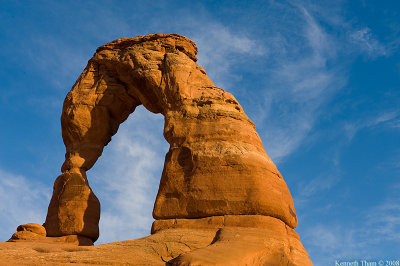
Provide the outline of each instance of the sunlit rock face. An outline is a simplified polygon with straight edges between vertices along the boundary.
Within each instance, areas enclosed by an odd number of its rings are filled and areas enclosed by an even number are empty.
[[[277,263],[286,262],[298,265],[312,264],[293,229],[298,225],[292,198],[284,180],[274,164],[266,153],[254,125],[246,115],[239,103],[231,94],[215,86],[201,67],[196,64],[197,47],[191,40],[176,34],[156,34],[116,40],[103,46],[99,47],[65,99],[61,118],[63,139],[66,147],[66,153],[61,175],[55,181],[53,194],[44,226],[48,237],[61,237],[69,235],[77,235],[96,241],[99,235],[98,223],[100,215],[100,204],[89,185],[86,173],[94,164],[119,127],[140,104],[153,113],[160,113],[165,117],[164,136],[170,145],[166,158],[153,213],[155,220],[151,232],[157,234],[178,228],[212,230],[217,234],[212,245],[174,257],[174,264],[179,265],[229,264],[241,257],[245,263]],[[248,240],[255,245],[243,248]],[[223,259],[219,254],[228,253]]]

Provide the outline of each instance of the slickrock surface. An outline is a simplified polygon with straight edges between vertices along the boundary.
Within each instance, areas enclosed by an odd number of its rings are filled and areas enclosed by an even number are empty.
[[[297,227],[297,219],[291,195],[285,181],[265,151],[253,124],[246,115],[237,100],[229,93],[215,86],[201,67],[196,64],[197,47],[191,40],[176,34],[156,34],[116,40],[103,46],[99,47],[65,99],[61,118],[62,136],[67,149],[61,175],[55,180],[53,193],[44,227],[48,239],[76,236],[95,242],[99,235],[98,223],[100,215],[100,204],[89,185],[86,173],[94,164],[121,124],[141,104],[151,112],[163,114],[165,118],[164,137],[171,146],[167,154],[153,213],[156,220],[153,224],[151,236],[137,240],[90,247],[84,251],[68,253],[76,255],[77,262],[84,263],[79,254],[88,254],[85,258],[88,263],[104,262],[129,259],[135,254],[139,259],[134,261],[137,265],[153,265],[174,259],[175,265],[260,265],[267,263],[274,265],[311,265],[310,261],[293,228]],[[169,258],[160,260],[161,248],[166,248]],[[53,258],[64,258],[61,251],[43,256],[49,259],[51,254],[59,254]],[[109,252],[114,251],[121,255],[111,258]],[[18,235],[13,235],[12,241],[19,241]],[[148,257],[148,264],[141,259]],[[192,240],[185,235],[194,235]],[[36,235],[34,241],[41,242]],[[130,248],[129,255],[123,253]],[[20,241],[28,241],[27,236]]]
[[[76,265],[278,265],[312,265],[294,231],[287,231],[284,224],[280,222],[273,227],[264,229],[228,227],[220,229],[172,229],[164,230],[144,238],[93,246],[77,246],[61,244],[33,242],[0,243],[0,265],[62,265],[72,263]]]

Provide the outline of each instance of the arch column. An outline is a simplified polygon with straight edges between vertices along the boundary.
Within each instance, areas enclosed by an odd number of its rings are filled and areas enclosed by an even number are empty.
[[[87,237],[95,242],[99,236],[100,203],[90,187],[86,173],[94,164],[102,153],[104,146],[108,144],[112,137],[117,131],[119,126],[140,103],[137,99],[128,94],[125,84],[119,80],[117,74],[103,65],[91,60],[65,99],[61,119],[63,139],[66,147],[65,161],[62,167],[62,174],[55,180],[53,192],[44,226],[47,232],[47,236],[55,237],[69,235],[77,235]]]

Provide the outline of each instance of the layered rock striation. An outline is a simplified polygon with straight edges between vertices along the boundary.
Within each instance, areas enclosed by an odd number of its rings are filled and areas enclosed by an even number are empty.
[[[297,226],[297,219],[291,195],[285,181],[265,151],[254,125],[246,115],[239,103],[231,94],[215,86],[201,67],[196,64],[197,47],[191,40],[176,34],[156,34],[116,40],[103,46],[99,47],[65,99],[61,118],[62,136],[67,149],[61,175],[55,181],[53,194],[44,226],[48,237],[81,236],[96,242],[99,234],[98,223],[100,215],[100,204],[89,185],[86,173],[94,164],[119,127],[138,106],[142,105],[153,113],[160,113],[165,117],[164,136],[170,146],[166,159],[152,216],[157,220],[153,224],[152,233],[181,228],[215,230],[220,235],[211,245],[182,255],[174,260],[177,265],[193,265],[214,264],[210,262],[200,260],[209,254],[221,254],[235,247],[239,250],[247,238],[257,242],[258,251],[248,256],[258,263],[265,263],[260,258],[269,252],[277,257],[284,256],[291,263],[301,265],[312,264],[293,229]],[[217,264],[222,266],[224,260],[220,258]],[[298,254],[303,258],[299,263]],[[201,264],[189,264],[195,261]]]

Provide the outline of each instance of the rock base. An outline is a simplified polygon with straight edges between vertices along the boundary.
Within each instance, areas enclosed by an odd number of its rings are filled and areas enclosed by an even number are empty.
[[[312,265],[305,251],[296,237],[281,230],[279,225],[263,229],[257,228],[227,227],[219,229],[195,229],[179,228],[162,230],[152,235],[139,239],[86,247],[75,247],[61,243],[20,242],[10,243],[0,243],[0,265],[61,265],[71,263],[78,265],[94,264],[99,265],[182,265],[293,265],[305,266]]]
[[[180,229],[186,228],[191,229],[215,230],[215,236],[212,242],[206,246],[187,253],[182,254],[170,262],[173,265],[312,265],[307,253],[300,241],[298,234],[291,228],[282,221],[274,217],[258,215],[225,215],[223,216],[215,216],[198,219],[176,219],[158,220],[153,223],[152,229],[152,233],[163,232],[163,230]]]

